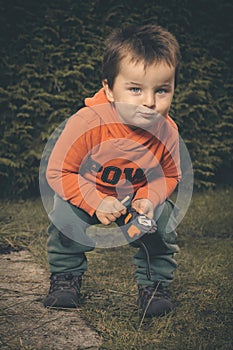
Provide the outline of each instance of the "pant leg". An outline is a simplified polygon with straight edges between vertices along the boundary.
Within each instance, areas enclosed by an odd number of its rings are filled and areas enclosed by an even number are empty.
[[[48,257],[50,272],[55,274],[64,273],[71,273],[75,275],[83,274],[87,269],[87,259],[85,253],[94,249],[95,243],[86,235],[86,231],[89,226],[93,224],[99,223],[97,219],[90,216],[82,210],[64,201],[60,198],[56,196],[54,203],[54,207],[52,211],[49,215],[51,223],[48,229],[49,236],[47,241]]]
[[[168,230],[167,223],[171,223],[170,219],[174,206],[170,200],[166,200],[161,208],[162,212],[157,221],[158,229],[155,234],[149,234],[142,237],[141,240],[146,247],[149,255],[151,280],[149,279],[147,273],[148,263],[145,250],[141,245],[134,257],[133,256],[133,261],[136,267],[135,273],[138,284],[151,285],[156,281],[160,281],[166,287],[173,279],[173,275],[177,265],[174,259],[174,253],[178,253],[179,249],[176,243],[176,239],[177,235],[173,226],[172,232],[167,232]]]

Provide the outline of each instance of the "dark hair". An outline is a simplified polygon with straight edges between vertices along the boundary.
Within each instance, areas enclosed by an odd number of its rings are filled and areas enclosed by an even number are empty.
[[[106,44],[103,62],[103,68],[102,70],[103,74],[102,78],[107,79],[109,87],[112,89],[115,79],[119,72],[120,64],[121,60],[129,54],[132,56],[132,61],[135,62],[143,61],[145,64],[145,68],[150,65],[156,62],[166,61],[167,64],[176,68],[176,76],[175,83],[177,79],[177,74],[181,58],[179,44],[173,35],[162,27],[155,25],[144,25],[142,26],[134,25],[113,31],[106,40]]]

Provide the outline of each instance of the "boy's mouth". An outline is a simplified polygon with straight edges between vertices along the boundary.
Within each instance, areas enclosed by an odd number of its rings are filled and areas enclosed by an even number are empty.
[[[136,115],[140,115],[138,116],[148,119],[156,119],[157,115],[157,113],[153,111],[150,112],[141,110],[137,110],[136,113]]]
[[[161,114],[154,112],[156,111],[149,110],[148,107],[145,111],[145,109],[138,108],[136,111],[136,115],[138,115],[145,118],[150,119],[156,119],[161,116],[159,115]]]
[[[156,115],[156,113],[148,113],[142,112],[138,112],[136,113],[149,118],[151,117],[155,117]]]

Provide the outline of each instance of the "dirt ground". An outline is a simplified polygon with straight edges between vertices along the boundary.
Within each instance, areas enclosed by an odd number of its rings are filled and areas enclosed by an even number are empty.
[[[79,316],[80,309],[71,310],[63,309],[65,310],[45,309],[42,303],[43,297],[47,293],[49,285],[49,278],[48,273],[35,264],[29,252],[25,251],[21,251],[0,255],[1,266],[0,271],[0,350],[7,349],[44,350],[83,349],[96,350],[100,348],[101,341],[93,330],[92,331]]]

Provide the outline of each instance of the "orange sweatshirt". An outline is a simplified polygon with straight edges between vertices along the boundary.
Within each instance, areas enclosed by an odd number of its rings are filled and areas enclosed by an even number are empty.
[[[127,195],[131,195],[131,199],[149,198],[155,207],[163,202],[174,190],[180,178],[179,141],[177,126],[170,117],[160,118],[150,130],[137,129],[133,130],[121,122],[113,104],[109,103],[102,88],[94,97],[85,99],[86,107],[82,108],[68,120],[66,126],[55,145],[50,157],[47,169],[47,180],[52,189],[63,199],[93,215],[104,197],[111,195],[121,200]]]

